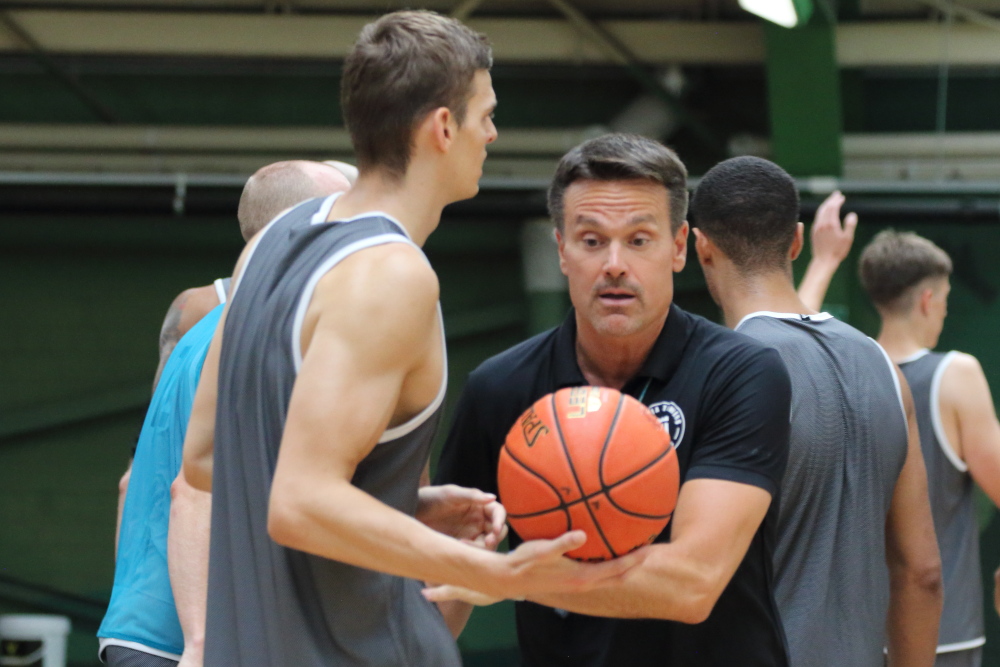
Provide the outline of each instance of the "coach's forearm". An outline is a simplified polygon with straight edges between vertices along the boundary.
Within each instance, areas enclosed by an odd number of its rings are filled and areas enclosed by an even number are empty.
[[[698,624],[707,618],[730,578],[722,568],[710,562],[686,555],[673,544],[656,544],[639,550],[643,560],[624,575],[623,579],[587,592],[533,596],[532,601],[552,607],[588,615],[621,618],[652,618]]]
[[[302,484],[293,480],[283,481],[276,476],[271,495],[267,528],[273,540],[285,546],[346,563],[416,580],[452,584],[474,589],[482,586],[485,580],[493,581],[501,576],[498,565],[503,556],[470,546],[427,527],[415,519],[390,507],[344,480],[333,480],[318,484]]]
[[[891,595],[887,626],[888,634],[888,667],[932,667],[935,662],[939,626],[943,597],[940,567],[929,567],[922,569],[905,569],[900,567],[890,570],[890,583]]]

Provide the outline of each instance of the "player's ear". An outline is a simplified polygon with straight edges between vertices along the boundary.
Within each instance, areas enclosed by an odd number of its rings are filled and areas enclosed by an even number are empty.
[[[713,261],[713,257],[715,250],[714,244],[711,241],[699,228],[693,228],[693,232],[695,236],[695,247],[699,262],[703,265],[711,265]]]
[[[793,240],[789,250],[789,259],[793,261],[798,258],[804,247],[804,224],[801,222],[797,222]]]
[[[934,294],[934,290],[930,287],[924,287],[920,292],[918,303],[921,314],[927,316],[930,312],[930,307]]]
[[[674,248],[673,271],[678,274],[686,265],[688,245],[688,238],[690,231],[690,227],[688,222],[684,221],[673,237]]]
[[[440,152],[447,152],[453,139],[456,128],[453,113],[446,107],[439,107],[428,114],[419,131],[426,132],[432,146]]]

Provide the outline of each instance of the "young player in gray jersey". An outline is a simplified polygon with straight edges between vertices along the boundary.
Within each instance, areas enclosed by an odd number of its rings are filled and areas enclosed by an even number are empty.
[[[788,640],[793,667],[882,667],[884,646],[888,645],[890,665],[932,666],[941,604],[940,565],[927,496],[926,479],[910,392],[886,354],[874,341],[825,313],[818,313],[801,301],[792,284],[791,264],[803,246],[803,227],[798,221],[799,203],[794,181],[778,166],[760,158],[742,157],[722,162],[705,175],[694,194],[691,209],[697,252],[712,296],[721,307],[728,325],[779,350],[792,379],[792,417],[789,461],[782,487],[775,564],[775,594]]]
[[[207,357],[185,443],[185,474],[193,485],[213,492],[205,664],[250,667],[389,666],[455,667],[461,662],[445,618],[420,593],[424,581],[480,588],[502,597],[587,589],[612,581],[636,562],[630,557],[603,564],[584,564],[562,557],[586,539],[582,531],[527,543],[505,556],[457,540],[479,538],[494,547],[503,530],[504,513],[492,497],[477,491],[464,496],[469,502],[452,502],[454,487],[417,489],[440,414],[447,373],[437,278],[420,249],[448,204],[476,194],[487,145],[497,137],[491,116],[496,104],[489,73],[491,54],[485,38],[453,20],[428,12],[396,12],[366,26],[344,64],[342,105],[360,170],[356,185],[341,197],[304,203],[271,223],[247,246],[235,270],[233,293]]]
[[[952,262],[946,253],[930,241],[914,234],[890,231],[878,233],[862,253],[860,265],[861,281],[883,319],[879,341],[901,368],[912,389],[918,417],[922,448],[926,463],[931,506],[941,554],[944,577],[944,604],[939,633],[937,667],[978,667],[982,661],[982,646],[985,642],[978,531],[973,494],[974,483],[979,485],[994,503],[1000,505],[1000,429],[987,381],[977,359],[961,352],[930,352],[937,345],[946,314]]]

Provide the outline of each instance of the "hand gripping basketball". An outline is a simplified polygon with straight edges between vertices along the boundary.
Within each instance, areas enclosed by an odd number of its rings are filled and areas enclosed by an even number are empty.
[[[499,497],[507,510],[509,524],[523,540],[551,539],[577,528],[587,533],[587,542],[565,554],[575,559],[597,561],[615,558],[652,542],[666,526],[675,507],[679,488],[679,471],[677,458],[667,433],[653,414],[640,402],[611,388],[579,387],[562,389],[539,400],[521,416],[509,432],[500,454],[498,474]]]

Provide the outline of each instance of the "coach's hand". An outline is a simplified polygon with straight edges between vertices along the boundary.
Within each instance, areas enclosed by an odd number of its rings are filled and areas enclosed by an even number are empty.
[[[507,533],[505,509],[497,500],[495,495],[475,489],[449,484],[441,486],[427,486],[420,488],[416,518],[426,525],[437,531],[483,548],[495,550]]]

